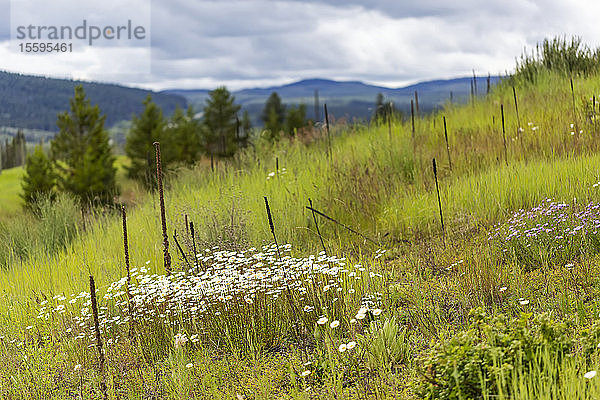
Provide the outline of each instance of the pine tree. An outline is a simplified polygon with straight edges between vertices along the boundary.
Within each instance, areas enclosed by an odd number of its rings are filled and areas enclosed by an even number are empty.
[[[397,113],[391,101],[386,101],[382,93],[378,93],[376,98],[374,114],[374,120],[380,123],[383,123],[387,121],[389,116],[390,118]]]
[[[285,115],[285,106],[282,104],[280,96],[275,92],[273,92],[266,101],[261,117],[262,121],[263,121],[265,130],[269,132],[268,137],[272,140],[276,140],[284,127]]]
[[[12,150],[14,154],[14,162],[13,167],[24,165],[26,161],[27,152],[26,151],[26,139],[24,134],[22,130],[18,130],[17,135],[13,138]]]
[[[31,208],[38,198],[44,196],[54,197],[55,177],[52,168],[52,164],[44,152],[41,145],[36,146],[33,153],[27,157],[25,172],[22,183],[23,194],[21,195],[27,207]]]
[[[247,110],[244,110],[242,118],[240,122],[238,140],[238,146],[242,148],[247,147],[250,142],[250,138],[252,131],[252,125],[251,121],[250,116]]]
[[[201,141],[201,135],[202,125],[195,117],[192,107],[190,106],[185,113],[181,108],[177,107],[173,115],[170,119],[165,132],[165,136],[169,139],[165,141],[169,148],[173,147],[171,156],[174,161],[181,162],[188,165],[194,164],[199,158],[202,150]],[[161,152],[163,146],[161,142]]]
[[[141,181],[148,187],[152,187],[155,180],[156,172],[154,157],[154,142],[159,141],[163,138],[166,123],[163,117],[162,111],[152,100],[151,96],[149,95],[143,103],[145,107],[144,110],[140,116],[133,116],[132,121],[132,126],[126,139],[125,151],[131,162],[130,166],[127,169],[129,178]],[[164,165],[168,164],[169,152],[168,147],[166,143],[161,143],[161,149],[167,157],[165,158]]]
[[[83,87],[79,85],[75,89],[74,97],[70,101],[70,112],[59,113],[57,124],[60,130],[51,143],[51,157],[58,172],[58,185],[60,189],[73,194],[86,203],[94,202],[109,203],[117,192],[116,179],[116,171],[108,134],[104,127],[105,116],[101,115],[97,105],[93,106],[86,97]]]
[[[204,130],[202,136],[204,147],[208,154],[212,156],[217,155],[224,157],[230,157],[234,155],[238,146],[236,138],[236,116],[241,107],[234,103],[235,99],[225,87],[219,87],[209,93],[209,97],[204,108],[204,123],[207,129]]]
[[[301,104],[297,107],[292,106],[288,109],[286,117],[286,133],[290,136],[295,136],[297,130],[305,126],[306,126],[306,104]]]
[[[25,164],[27,155],[26,146],[26,139],[24,134],[20,129],[16,135],[12,138],[10,142],[6,138],[4,146],[0,146],[0,170],[12,168],[23,165]]]

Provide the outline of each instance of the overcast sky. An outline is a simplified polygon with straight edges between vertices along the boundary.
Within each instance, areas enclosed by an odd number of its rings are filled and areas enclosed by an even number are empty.
[[[503,73],[514,68],[516,58],[526,48],[531,49],[544,38],[559,35],[579,35],[592,47],[600,46],[600,2],[592,0],[552,0],[536,1],[514,0],[431,0],[299,1],[243,0],[239,1],[147,0],[104,0],[94,9],[75,7],[76,0],[12,0],[0,0],[0,69],[16,72],[111,82],[155,89],[176,88],[212,88],[223,84],[233,89],[270,86],[315,77],[343,80],[356,80],[396,87],[424,80],[471,75],[473,68],[478,75]],[[16,25],[26,23],[48,24],[81,23],[83,18],[103,26],[125,22],[129,19],[147,29],[150,35],[144,42],[102,43],[94,46],[78,45],[74,54],[24,55],[17,50]]]

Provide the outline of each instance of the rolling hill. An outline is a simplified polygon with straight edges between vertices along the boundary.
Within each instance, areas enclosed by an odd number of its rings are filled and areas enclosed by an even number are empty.
[[[323,79],[308,79],[285,85],[262,88],[245,89],[233,92],[236,100],[244,109],[248,110],[255,124],[260,126],[259,117],[265,102],[272,92],[277,92],[285,104],[306,104],[308,108],[308,118],[317,119],[322,119],[322,112],[319,106],[319,118],[315,118],[314,101],[315,90],[319,95],[319,104],[327,103],[328,109],[334,116],[361,119],[368,119],[373,113],[372,108],[377,94],[381,93],[395,104],[397,108],[406,114],[410,112],[410,100],[414,98],[414,92],[418,91],[420,112],[428,112],[442,105],[450,99],[451,93],[455,101],[464,102],[470,97],[472,77],[445,80],[434,80],[420,83],[400,88],[390,88],[366,84],[358,81],[338,81]],[[209,90],[203,89],[193,90],[177,89],[163,91],[163,93],[184,96],[196,109],[201,110],[209,94]],[[487,77],[479,77],[477,80],[478,94],[486,93]],[[501,78],[497,76],[490,77],[491,84],[496,84]]]
[[[129,120],[134,113],[140,113],[143,108],[142,102],[149,93],[166,114],[171,114],[177,105],[184,107],[188,104],[185,98],[173,94],[159,93],[141,89],[126,87],[120,85],[32,76],[0,71],[0,127],[24,128],[31,132],[39,131],[52,132],[57,132],[56,120],[57,114],[68,109],[69,105],[69,100],[73,95],[75,85],[82,84],[93,105],[97,104],[106,116],[106,126],[110,127],[123,120]],[[39,134],[30,133],[28,139],[38,140]],[[5,128],[4,133],[10,135],[11,131]]]

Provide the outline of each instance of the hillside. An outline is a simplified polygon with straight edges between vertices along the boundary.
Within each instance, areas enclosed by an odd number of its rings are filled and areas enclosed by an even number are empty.
[[[67,198],[46,209],[37,222],[0,228],[0,391],[0,398],[76,397],[206,399],[492,399],[600,399],[600,277],[600,111],[595,97],[600,93],[600,72],[570,76],[561,71],[539,70],[532,79],[504,81],[470,104],[446,104],[436,112],[418,117],[413,130],[410,121],[395,118],[389,124],[332,124],[330,133],[318,128],[304,137],[257,145],[230,160],[221,160],[213,170],[206,162],[166,175],[164,236],[158,190],[140,197],[123,222],[121,210],[100,209],[84,216]]]
[[[318,90],[320,106],[327,102],[329,112],[336,118],[341,118],[365,120],[372,116],[375,99],[378,93],[382,93],[387,99],[393,101],[396,107],[406,115],[410,114],[410,102],[414,97],[414,92],[418,91],[420,111],[426,113],[439,108],[449,101],[451,91],[453,96],[453,100],[459,103],[467,101],[470,96],[472,78],[455,78],[457,79],[427,81],[400,88],[391,88],[376,86],[354,81],[341,82],[323,79],[308,79],[285,85],[262,88],[246,89],[232,92],[238,102],[250,113],[254,123],[261,126],[260,115],[269,95],[273,92],[277,92],[285,104],[298,104],[303,103],[307,105],[307,118],[315,119],[314,102],[314,92]],[[174,89],[163,92],[185,97],[197,110],[201,110],[208,96],[208,90],[180,90]],[[485,94],[487,83],[487,77],[477,77],[478,95]],[[493,86],[499,82],[500,77],[495,76],[490,78],[490,82]],[[319,114],[319,120],[323,118],[323,112],[320,107]]]
[[[172,113],[177,105],[185,107],[187,102],[183,97],[171,94],[153,92],[145,90],[110,84],[50,78],[24,75],[0,71],[0,127],[24,128],[49,132],[57,132],[56,122],[57,114],[68,109],[69,105],[69,100],[73,95],[75,85],[82,84],[92,104],[97,104],[106,116],[106,126],[110,127],[123,120],[129,120],[134,113],[139,114],[143,109],[142,101],[151,93],[153,100],[168,114]],[[33,130],[27,139],[33,142],[40,139]]]

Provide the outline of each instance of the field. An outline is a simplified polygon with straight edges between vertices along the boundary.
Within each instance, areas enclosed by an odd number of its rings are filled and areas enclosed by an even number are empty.
[[[2,188],[0,195],[0,204],[2,204],[2,208],[0,210],[0,218],[9,216],[19,212],[22,206],[19,195],[21,191],[21,180],[23,173],[23,169],[22,167],[5,170],[0,173],[0,188]]]
[[[0,209],[0,219],[20,214],[23,206],[22,199],[20,198],[21,190],[21,181],[24,171],[23,166],[2,171],[0,174],[0,203],[2,206]],[[125,194],[129,196],[135,196],[138,190],[134,183],[127,180],[124,168],[127,164],[127,159],[123,156],[119,156],[116,161],[116,165],[118,172],[117,178],[119,182],[124,189]]]
[[[367,126],[338,124],[331,127],[331,147],[324,129],[305,137],[251,149],[211,171],[206,165],[167,173],[166,212],[172,273],[165,269],[158,194],[128,190],[127,224],[131,282],[128,286],[120,212],[103,209],[81,218],[76,205],[64,198],[45,210],[37,232],[29,232],[4,255],[0,281],[0,397],[4,398],[153,398],[440,399],[591,399],[600,396],[600,377],[594,377],[600,364],[600,279],[600,124],[597,119],[600,80],[596,74],[574,77],[572,91],[569,78],[557,72],[543,72],[534,83],[516,82],[515,91],[507,79],[487,96],[465,105],[447,104],[441,112],[415,119],[414,131],[410,120],[395,119]],[[96,296],[100,310],[96,324],[93,310]],[[90,296],[90,274],[98,291]],[[99,361],[98,336],[103,341]],[[4,171],[1,180],[16,172]]]

